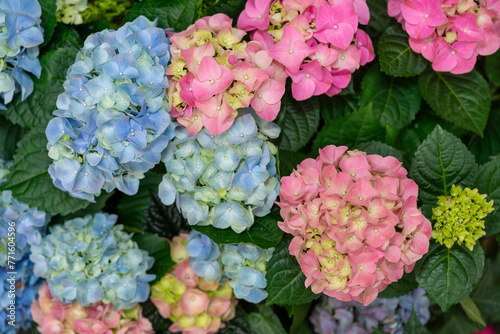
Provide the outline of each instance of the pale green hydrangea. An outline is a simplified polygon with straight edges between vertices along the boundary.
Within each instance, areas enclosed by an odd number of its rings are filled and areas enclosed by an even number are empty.
[[[83,23],[82,13],[88,8],[87,0],[56,0],[57,9],[56,12],[56,17],[57,21],[65,24],[69,24],[78,25]]]

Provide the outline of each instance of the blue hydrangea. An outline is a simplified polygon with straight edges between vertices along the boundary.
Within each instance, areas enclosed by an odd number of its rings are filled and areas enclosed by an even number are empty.
[[[209,281],[218,280],[223,281],[229,278],[229,285],[232,287],[236,297],[252,303],[258,303],[265,299],[268,295],[265,289],[267,285],[266,274],[266,266],[274,251],[274,248],[264,250],[254,245],[241,244],[235,245],[226,244],[219,246],[208,237],[196,231],[191,231],[188,238],[188,243],[185,249],[190,257],[190,264],[196,275],[203,277]]]
[[[1,154],[0,156],[0,186],[2,186],[7,180],[7,176],[8,176],[10,172],[9,170],[12,165],[12,162],[10,161],[5,161],[3,160]]]
[[[251,227],[254,221],[254,216],[262,217],[269,213],[279,192],[279,181],[276,169],[276,160],[277,148],[268,139],[279,137],[280,129],[276,124],[265,121],[250,113],[243,111],[228,130],[220,135],[214,136],[205,127],[195,137],[189,135],[183,126],[176,127],[176,137],[164,153],[162,159],[167,169],[159,188],[159,196],[164,204],[169,205],[176,201],[179,209],[191,225],[211,225],[223,229],[231,227],[237,234]]]
[[[131,22],[127,23],[117,30],[106,30],[90,35],[84,43],[83,49],[78,53],[75,63],[69,68],[64,86],[65,92],[58,96],[55,117],[49,123],[46,130],[48,141],[49,156],[55,161],[48,169],[55,186],[62,190],[69,192],[71,196],[93,202],[103,189],[108,192],[116,188],[130,196],[138,191],[139,181],[146,172],[160,162],[162,152],[175,134],[174,127],[167,111],[167,103],[164,99],[168,85],[165,69],[170,60],[170,42],[164,30],[156,27],[157,21],[151,22],[142,16]]]
[[[14,94],[21,92],[21,97],[23,101],[33,92],[33,81],[29,73],[33,74],[39,78],[41,73],[41,66],[38,59],[39,51],[39,45],[43,43],[43,30],[41,26],[41,6],[37,0],[0,0],[0,96],[4,102],[0,102],[0,110],[6,110],[5,105],[12,101]]]
[[[23,259],[15,263],[15,275],[9,274],[10,270],[0,267],[0,280],[2,283],[0,286],[0,334],[13,334],[21,332],[21,330],[27,330],[31,327],[32,321],[31,312],[30,308],[33,300],[37,299],[39,288],[43,281],[33,274],[33,270],[34,266],[26,254]],[[15,289],[15,328],[7,324],[13,319],[9,316],[11,312],[8,308],[12,300],[14,299],[11,293],[11,283],[14,283]],[[11,276],[15,276],[14,280],[10,280]]]
[[[149,283],[156,276],[145,273],[152,267],[154,260],[146,251],[140,250],[135,242],[131,239],[132,235],[123,231],[123,225],[115,225],[118,216],[102,213],[91,215],[66,221],[63,225],[56,225],[50,228],[50,233],[44,238],[39,246],[33,246],[30,258],[35,263],[34,274],[47,279],[50,290],[53,296],[64,303],[79,301],[81,305],[85,307],[95,302],[113,303],[116,310],[132,308],[137,303],[146,301],[150,292]]]
[[[312,313],[310,319],[314,327],[314,331],[319,334],[345,334],[350,333],[365,334],[372,333],[373,328],[378,328],[387,333],[396,334],[402,334],[413,308],[418,318],[423,325],[427,323],[430,317],[429,305],[430,301],[422,288],[418,288],[410,293],[401,297],[385,299],[380,297],[366,307],[355,301],[343,302],[331,297],[326,296],[322,296]]]
[[[12,191],[2,191],[0,194],[0,267],[7,267],[8,260],[12,261],[12,255],[15,261],[20,261],[24,256],[30,252],[31,247],[39,245],[45,233],[46,226],[50,219],[49,215],[42,211],[37,210],[37,208],[30,208],[27,204],[20,202],[12,196]]]

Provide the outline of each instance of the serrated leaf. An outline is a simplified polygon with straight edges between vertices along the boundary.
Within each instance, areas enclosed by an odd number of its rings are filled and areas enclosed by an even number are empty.
[[[245,315],[241,309],[238,306],[236,309],[235,317],[229,321],[225,323],[225,327],[219,330],[217,334],[255,334],[251,328]]]
[[[77,50],[72,47],[66,47],[47,52],[40,60],[42,67],[41,79],[34,79],[34,92],[23,102],[21,99],[21,94],[16,94],[12,102],[8,104],[7,109],[3,115],[13,123],[26,127],[46,126],[46,125],[52,117],[52,112],[57,109],[56,104],[57,96],[64,92],[63,83],[65,81],[67,69],[73,64]]]
[[[265,305],[279,304],[280,305],[298,305],[310,302],[320,296],[311,291],[310,287],[306,288],[304,283],[306,278],[301,269],[299,264],[294,256],[290,255],[288,249],[291,239],[290,237],[285,237],[275,250],[267,266],[267,274],[266,272],[268,298]]]
[[[19,126],[15,125],[10,122],[6,120],[0,115],[0,155],[3,159],[7,161],[12,160],[16,147],[17,142],[20,140],[23,133],[23,129]]]
[[[282,218],[279,215],[279,210],[275,209],[270,214],[264,217],[255,217],[254,223],[250,229],[246,230],[239,234],[230,229],[220,229],[213,226],[190,226],[194,229],[208,236],[215,242],[219,244],[235,244],[242,243],[253,244],[265,249],[277,246],[282,238],[283,233],[276,223]]]
[[[437,244],[433,244],[429,251],[415,266],[416,278],[420,286],[425,289],[430,298],[436,302],[441,308],[445,312],[453,305],[457,303],[470,294],[474,285],[478,283],[482,275],[484,264],[484,253],[480,244],[477,244],[472,251],[463,246],[456,244],[450,249],[443,245]]]
[[[404,273],[402,278],[395,282],[388,285],[383,291],[378,294],[378,297],[383,298],[390,298],[399,297],[409,293],[416,289],[418,287],[418,283],[416,280],[414,271],[408,273]]]
[[[320,118],[320,111],[318,98],[314,97],[305,101],[297,101],[290,97],[284,102],[285,117],[282,128],[282,133],[280,142],[278,146],[280,150],[297,151],[299,150],[307,144],[317,130]]]
[[[178,32],[185,30],[188,26],[192,24],[195,18],[196,12],[196,0],[144,0],[135,4],[125,17],[125,21],[132,21],[142,15],[151,20],[158,18],[158,27],[165,29],[168,28],[172,28]]]
[[[486,57],[486,71],[485,71],[488,77],[495,85],[496,86],[500,86],[500,70],[499,72],[500,64],[500,52],[498,51],[494,54]]]
[[[287,334],[283,327],[278,316],[274,313],[270,307],[260,305],[259,308],[259,312],[253,312],[248,315],[248,321],[253,331],[257,334]]]
[[[381,32],[385,30],[390,24],[392,20],[389,16],[387,10],[387,0],[367,0],[366,3],[368,5],[370,13],[370,20],[368,26],[376,30]]]
[[[371,142],[362,143],[356,147],[358,150],[366,152],[368,154],[376,154],[380,155],[384,157],[388,156],[392,156],[396,158],[400,161],[403,161],[403,152],[391,146],[381,142],[375,141],[369,141]]]
[[[209,7],[203,14],[203,16],[209,16],[221,13],[227,15],[236,21],[243,10],[247,1],[245,0],[218,0],[214,5]]]
[[[53,215],[59,214],[66,215],[84,208],[92,204],[87,201],[74,198],[67,193],[60,190],[55,187],[51,178],[48,173],[48,168],[52,161],[49,157],[46,147],[47,141],[43,128],[35,128],[22,137],[18,144],[13,163],[7,182],[3,185],[3,189],[12,190],[14,196],[20,201],[27,203],[31,207],[35,207]]]
[[[292,171],[307,157],[304,153],[300,152],[279,151],[278,155],[279,165],[280,177],[291,175]]]
[[[419,87],[423,97],[435,112],[441,117],[463,128],[474,132],[478,134],[482,137],[487,121],[491,106],[491,95],[487,81],[478,72],[474,70],[468,73],[460,75],[456,75],[446,72],[436,72],[429,70],[419,75]]]
[[[473,300],[469,297],[468,296],[466,297],[460,301],[460,304],[465,312],[469,319],[483,326],[486,326],[486,324],[482,318],[481,314],[477,306]]]
[[[359,96],[355,95],[336,95],[332,97],[328,97],[327,95],[323,95],[319,97],[320,105],[321,115],[326,124],[339,118],[345,116],[350,113],[354,112],[358,110],[359,100]]]
[[[500,154],[500,108],[496,107],[490,113],[486,127],[484,131],[484,137],[482,138],[477,137],[472,146],[470,146],[471,151],[475,154],[477,163],[485,163],[489,161],[493,158]]]
[[[418,75],[424,71],[427,66],[428,61],[423,56],[412,51],[408,43],[409,36],[398,24],[387,28],[381,36],[378,43],[378,52],[382,71],[389,75],[399,77],[410,77]]]
[[[339,146],[340,145],[345,145],[350,148],[357,147],[360,143],[376,140],[385,136],[385,130],[375,116],[372,109],[372,104],[367,105],[367,106],[334,121],[326,124],[318,134],[313,144],[313,152],[316,153],[319,149],[331,144]]]
[[[471,295],[472,298],[483,316],[487,319],[493,321],[500,321],[500,286],[498,283],[493,271],[491,262],[488,260],[485,266],[485,270],[483,276],[476,289]]]
[[[373,111],[376,117],[380,122],[382,126],[388,126],[393,129],[399,129],[408,125],[412,122],[420,108],[421,98],[416,78],[398,78],[390,77],[381,72],[376,64],[369,69],[364,77],[361,86],[360,107],[364,107],[373,102]]]
[[[134,235],[133,240],[138,243],[139,248],[148,252],[149,256],[154,257],[155,261],[152,268],[147,273],[156,275],[156,279],[149,283],[152,285],[159,281],[169,270],[169,269],[175,265],[175,263],[172,259],[170,253],[170,244],[168,240],[159,236],[155,234],[141,234],[137,235]]]
[[[487,199],[495,201],[494,202],[495,211],[488,215],[485,225],[486,235],[489,235],[500,232],[500,182],[500,159],[496,159],[479,167],[478,176],[476,182],[476,186],[480,194],[488,194]]]
[[[410,171],[410,178],[414,180],[419,186],[419,199],[424,203],[436,204],[438,195],[448,195],[452,185],[467,187],[473,186],[477,169],[477,165],[472,154],[467,149],[460,139],[447,132],[437,125],[433,132],[424,140],[417,150],[413,159]]]
[[[431,332],[429,331],[423,326],[418,318],[417,313],[416,315],[415,311],[413,307],[409,318],[406,324],[405,323],[403,334],[430,334]]]
[[[54,28],[57,23],[55,13],[57,8],[56,4],[56,0],[38,0],[42,10],[41,21],[41,25],[43,29],[43,33],[44,41],[42,47],[49,43],[54,32]]]

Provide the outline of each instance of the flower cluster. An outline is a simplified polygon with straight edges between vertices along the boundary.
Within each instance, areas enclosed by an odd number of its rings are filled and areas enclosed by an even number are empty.
[[[49,215],[42,211],[37,210],[37,208],[30,208],[27,204],[20,202],[12,196],[12,191],[5,190],[0,193],[0,267],[6,267],[8,262],[8,251],[10,256],[14,256],[14,261],[18,261],[22,260],[24,256],[30,252],[31,248],[40,244],[43,236],[45,234],[46,226],[50,219]]]
[[[320,150],[318,159],[305,159],[290,176],[282,178],[280,197],[281,216],[285,221],[278,223],[281,229],[295,236],[289,247],[290,253],[296,257],[306,277],[306,285],[312,287],[313,292],[326,294],[344,301],[356,300],[368,306],[387,285],[401,278],[404,271],[409,272],[413,269],[415,262],[428,251],[431,234],[431,224],[417,208],[418,185],[406,176],[407,172],[396,158],[371,155],[356,150],[348,151],[346,146],[336,147],[331,145]]]
[[[234,290],[235,296],[239,299],[243,299],[251,303],[258,303],[267,298],[268,294],[265,289],[267,285],[266,274],[266,266],[274,251],[274,248],[264,250],[254,245],[241,244],[237,245],[226,244],[219,246],[206,236],[196,231],[191,231],[188,239],[188,243],[185,249],[190,257],[190,263],[196,275],[203,277],[209,281],[229,279],[229,284]]]
[[[1,186],[7,181],[7,177],[10,173],[9,169],[12,165],[12,162],[3,160],[1,154],[0,157],[0,186]]]
[[[21,260],[15,262],[15,269],[0,267],[0,302],[0,333],[5,334],[13,334],[21,332],[23,330],[28,330],[31,326],[31,316],[30,307],[32,303],[36,298],[39,286],[43,283],[33,273],[33,264],[26,254]],[[15,320],[15,328],[6,323]],[[16,271],[15,280],[12,279],[12,271]],[[12,290],[15,290],[15,297],[12,296]],[[15,301],[15,307],[11,306]]]
[[[431,62],[434,70],[460,74],[470,72],[474,67],[478,55],[490,55],[496,52],[500,46],[500,32],[498,28],[500,21],[500,9],[496,0],[467,1],[463,0],[450,1],[440,0],[389,0],[388,5],[389,15],[396,18],[402,25],[409,35],[409,43],[413,51],[420,53]]]
[[[438,196],[437,207],[433,208],[433,214],[432,219],[434,222],[432,234],[432,238],[436,239],[439,243],[451,248],[456,241],[460,246],[463,242],[471,251],[479,238],[485,235],[485,228],[484,219],[488,214],[494,210],[493,205],[493,200],[487,202],[486,198],[487,194],[479,194],[477,189],[472,190],[468,188],[463,189],[458,186],[452,185],[450,196]]]
[[[142,309],[139,305],[127,310],[114,310],[112,304],[104,304],[100,302],[83,307],[77,302],[73,304],[69,303],[64,303],[53,297],[46,281],[40,288],[38,300],[33,301],[31,308],[33,319],[38,325],[38,331],[42,334],[75,333],[107,333],[126,334],[130,333],[137,334],[153,334],[154,332],[152,325],[148,319],[142,316]]]
[[[202,130],[195,136],[190,136],[183,126],[176,127],[176,137],[167,148],[162,158],[167,169],[159,188],[159,196],[164,204],[169,205],[176,201],[183,215],[191,225],[212,225],[222,229],[230,227],[236,232],[240,233],[251,226],[254,220],[254,215],[260,217],[268,214],[279,192],[279,181],[277,177],[276,160],[277,149],[267,138],[278,138],[280,130],[276,124],[254,117],[250,114],[245,114],[238,117],[228,131],[214,137],[206,128]]]
[[[71,196],[92,201],[103,189],[109,192],[116,188],[125,193],[131,195],[137,193],[139,181],[147,171],[160,161],[161,154],[174,134],[174,127],[163,104],[163,99],[168,83],[164,72],[170,57],[169,48],[170,44],[164,30],[156,27],[156,22],[151,22],[142,16],[131,22],[127,23],[116,31],[106,30],[89,36],[86,40],[83,48],[76,57],[76,62],[69,68],[67,79],[64,84],[65,92],[58,97],[55,118],[50,121],[46,130],[48,141],[49,156],[55,161],[49,168],[49,172],[57,188],[69,192]]]
[[[4,100],[0,104],[0,110],[6,110],[5,104],[11,102],[15,93],[21,92],[21,97],[23,101],[33,92],[33,80],[27,72],[31,73],[39,78],[41,73],[41,66],[38,59],[39,51],[39,45],[44,42],[43,34],[43,30],[41,26],[41,7],[38,0],[4,0],[0,2],[0,97]]]
[[[239,109],[251,106],[262,119],[269,120],[275,119],[280,109],[281,99],[284,94],[286,77],[283,66],[274,61],[267,50],[263,50],[261,44],[253,42],[240,42],[246,34],[243,30],[232,28],[232,21],[227,15],[218,14],[211,17],[205,17],[198,20],[185,31],[172,35],[172,63],[167,71],[170,84],[169,96],[170,100],[170,113],[182,125],[187,128],[190,135],[195,135],[205,126],[213,135],[218,135],[230,128]]]
[[[421,323],[425,325],[428,321],[430,317],[429,304],[430,300],[425,294],[424,289],[418,288],[410,293],[401,297],[386,299],[382,298],[378,298],[368,306],[364,306],[354,301],[344,302],[329,297],[323,296],[320,301],[315,307],[310,318],[314,327],[314,331],[319,334],[337,334],[346,333],[369,334],[375,329],[381,329],[383,332],[393,334],[402,334],[413,309]]]
[[[208,281],[204,278],[198,276],[191,267],[189,257],[185,249],[187,242],[187,235],[181,232],[181,235],[173,238],[171,245],[172,258],[177,264],[159,282],[152,287],[151,300],[157,307],[161,316],[174,321],[169,330],[173,332],[181,332],[187,334],[193,333],[200,334],[216,333],[226,325],[222,322],[231,320],[235,314],[236,301],[230,286],[227,282]]]
[[[252,31],[251,36],[252,40],[260,42],[269,53],[272,58],[285,66],[286,72],[292,79],[292,95],[297,100],[306,100],[312,96],[324,94],[331,96],[337,94],[349,84],[353,72],[363,65],[373,60],[375,56],[373,47],[370,37],[362,30],[358,29],[358,23],[367,24],[370,17],[369,11],[365,0],[305,0],[301,1],[293,0],[249,0],[238,21],[238,27],[246,31]]]
[[[56,0],[56,4],[57,8],[55,13],[57,21],[67,24],[71,24],[78,25],[83,23],[83,19],[81,14],[88,8],[87,0]]]
[[[52,295],[64,303],[68,303],[78,301],[83,307],[102,301],[107,304],[113,303],[115,310],[132,308],[136,303],[147,301],[150,291],[148,283],[156,277],[145,273],[150,268],[155,260],[145,251],[140,250],[135,242],[131,240],[132,235],[124,232],[122,225],[115,225],[118,216],[101,213],[92,216],[88,215],[83,218],[78,218],[66,221],[63,225],[55,225],[50,228],[50,234],[44,238],[39,246],[33,246],[30,258],[35,264],[35,275],[47,279]]]

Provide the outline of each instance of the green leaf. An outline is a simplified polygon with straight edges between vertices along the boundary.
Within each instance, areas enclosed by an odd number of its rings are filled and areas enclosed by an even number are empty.
[[[275,209],[270,214],[264,217],[255,217],[254,223],[250,229],[246,230],[239,234],[235,232],[230,228],[224,229],[217,228],[213,226],[192,226],[192,228],[208,236],[215,242],[219,244],[235,244],[242,243],[253,244],[265,249],[277,246],[282,238],[283,233],[276,223],[281,219],[279,214],[279,210]]]
[[[283,327],[278,317],[272,310],[270,307],[260,305],[259,308],[259,312],[253,312],[248,315],[248,321],[253,331],[257,334],[287,334]]]
[[[478,134],[482,137],[487,121],[491,106],[491,95],[488,84],[481,74],[475,70],[465,74],[460,75],[456,75],[446,72],[436,72],[429,70],[419,75],[419,86],[423,97],[435,112],[441,117],[463,128],[474,132]]]
[[[355,95],[336,95],[332,97],[328,97],[327,95],[323,95],[319,97],[320,105],[321,115],[326,124],[346,115],[350,113],[354,112],[358,110],[359,100],[359,96]]]
[[[217,334],[256,334],[252,330],[245,315],[239,306],[237,307],[235,317],[229,321],[225,323],[225,327],[219,330]]]
[[[385,130],[375,116],[373,112],[373,104],[366,105],[367,106],[334,121],[326,124],[318,134],[313,144],[313,152],[316,153],[319,149],[331,144],[336,145],[345,145],[351,148],[356,147],[361,143],[376,140],[385,136]]]
[[[44,41],[42,47],[49,43],[54,32],[54,28],[57,23],[55,13],[57,8],[56,4],[56,0],[39,0],[40,5],[42,10],[41,21],[41,25],[43,29],[43,33]]]
[[[477,329],[478,326],[467,318],[463,313],[456,310],[452,308],[446,315],[442,321],[443,326],[437,330],[433,330],[434,333],[439,334],[470,334],[473,330]]]
[[[431,332],[429,331],[423,326],[418,318],[417,313],[416,315],[415,311],[413,307],[409,318],[408,321],[404,327],[404,329],[403,334],[430,334]]]
[[[421,98],[416,78],[398,78],[390,77],[381,72],[377,64],[374,65],[368,71],[364,77],[361,86],[360,107],[364,107],[373,102],[373,111],[376,117],[380,122],[382,126],[388,126],[393,129],[403,128],[412,122],[420,108]]]
[[[378,43],[378,51],[380,59],[381,69],[384,72],[389,75],[399,77],[410,77],[418,75],[424,71],[427,66],[428,61],[423,56],[412,51],[408,43],[409,36],[398,24],[387,28],[381,36]]]
[[[390,298],[399,297],[409,293],[416,289],[418,287],[418,283],[416,280],[414,271],[408,273],[404,273],[402,278],[395,282],[390,284],[380,293],[379,293],[378,297],[385,298]]]
[[[301,328],[301,325],[307,322],[307,317],[311,308],[311,303],[306,303],[308,304],[296,305],[292,306],[292,312],[293,318],[291,327],[289,331],[289,334],[303,334],[303,332]]]
[[[66,47],[50,51],[40,58],[42,68],[41,79],[34,79],[34,92],[24,101],[21,100],[21,94],[16,94],[12,102],[7,107],[9,108],[5,111],[4,116],[13,123],[26,127],[34,127],[41,126],[45,127],[52,117],[52,112],[57,109],[56,104],[57,96],[64,92],[63,83],[66,78],[66,71],[74,62],[77,51],[74,47]]]
[[[313,293],[310,288],[305,288],[305,276],[302,271],[299,264],[294,256],[290,255],[288,249],[291,239],[290,237],[285,237],[275,250],[267,266],[267,274],[266,272],[267,286],[266,290],[269,294],[265,305],[279,304],[280,305],[298,305],[310,302],[320,296]]]
[[[299,150],[307,144],[317,130],[320,118],[320,111],[318,98],[314,97],[305,101],[297,101],[290,97],[284,102],[285,119],[282,128],[282,133],[280,142],[278,146],[280,150],[297,151]]]
[[[203,14],[203,16],[210,16],[221,13],[227,15],[233,19],[237,20],[240,14],[245,8],[246,0],[218,0],[214,5],[209,7]]]
[[[473,144],[470,148],[475,155],[478,163],[485,163],[489,161],[496,156],[500,154],[500,108],[498,107],[493,109],[490,113],[486,127],[484,131],[484,137],[480,138],[476,136],[475,140]]]
[[[388,333],[383,331],[380,329],[376,328],[372,328],[372,334],[388,334]]]
[[[16,147],[17,142],[20,140],[23,133],[23,129],[19,126],[15,125],[10,122],[6,120],[0,115],[0,155],[3,159],[7,161],[11,160],[14,154]]]
[[[419,285],[426,290],[427,294],[446,312],[451,306],[457,303],[470,294],[474,285],[478,283],[482,274],[485,260],[483,249],[479,244],[471,251],[465,247],[456,244],[450,249],[443,245],[433,244],[429,251],[415,266],[416,276]]]
[[[370,20],[368,26],[376,30],[381,32],[385,30],[390,24],[392,20],[389,16],[387,10],[387,0],[367,0],[366,3],[368,5],[370,13]]]
[[[168,319],[163,318],[159,313],[158,308],[152,303],[149,298],[145,303],[141,303],[143,316],[149,319],[156,333],[161,334],[172,334],[168,329],[173,322]]]
[[[151,20],[159,19],[157,26],[164,29],[171,28],[178,32],[185,30],[188,26],[192,24],[195,18],[196,12],[196,0],[144,0],[135,4],[125,17],[125,21],[132,21],[142,15]]]
[[[358,150],[366,152],[368,154],[377,154],[383,156],[383,157],[390,156],[396,157],[399,161],[403,161],[403,151],[398,150],[393,147],[381,142],[375,141],[369,141],[371,142],[362,143],[356,147]]]
[[[147,273],[156,275],[155,280],[150,283],[152,285],[159,281],[169,270],[169,269],[175,265],[175,263],[172,259],[170,253],[170,244],[168,240],[159,236],[155,234],[141,234],[137,235],[134,235],[133,240],[138,243],[139,248],[148,252],[149,256],[154,257],[155,261],[153,267]]]
[[[304,153],[300,152],[279,151],[278,160],[279,158],[279,166],[280,176],[287,176],[291,175],[292,171],[296,169],[297,165],[307,158],[307,157]]]
[[[468,296],[459,302],[469,319],[483,326],[486,326],[486,323],[485,323],[477,306],[473,300]]]
[[[481,313],[486,319],[497,322],[500,321],[500,287],[494,274],[491,262],[488,260],[485,266],[485,271],[481,280],[477,286],[477,288],[471,295],[471,296]]]
[[[57,49],[62,48],[73,48],[77,52],[83,46],[83,42],[76,31],[76,30],[66,25],[60,24],[56,27],[54,32],[53,37],[49,44],[45,48],[44,50],[48,51]]]
[[[498,50],[496,53],[487,57],[486,58],[486,71],[485,71],[488,77],[495,85],[496,86],[500,86],[500,70],[499,72],[500,64],[500,53]]]
[[[161,201],[156,190],[155,192],[151,191],[151,201],[148,210],[148,212],[143,229],[143,232],[148,233],[154,233],[166,238],[171,239],[183,230],[185,231],[189,229],[189,225],[178,210],[175,204],[166,207]]]
[[[476,186],[480,194],[488,194],[487,199],[495,201],[494,202],[495,211],[488,215],[485,225],[486,235],[489,235],[500,232],[500,182],[500,159],[496,159],[479,167],[478,176],[476,182]]]
[[[471,187],[474,183],[477,167],[474,157],[460,140],[437,125],[433,132],[428,136],[418,148],[412,161],[410,172],[410,178],[414,180],[419,186],[419,199],[424,203],[436,204],[437,200],[436,197],[442,195],[448,195],[452,185],[467,187]]]
[[[48,168],[52,161],[49,157],[46,147],[47,141],[43,128],[35,128],[22,137],[18,144],[10,174],[7,182],[3,185],[3,189],[12,190],[14,196],[20,201],[27,203],[30,207],[34,207],[54,215],[59,214],[66,215],[84,208],[92,204],[87,201],[74,198],[67,193],[60,190],[55,187],[51,178],[48,173]]]

